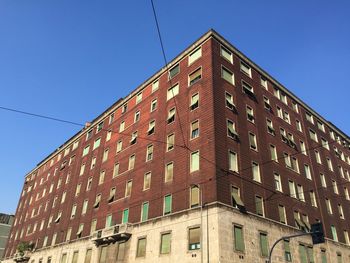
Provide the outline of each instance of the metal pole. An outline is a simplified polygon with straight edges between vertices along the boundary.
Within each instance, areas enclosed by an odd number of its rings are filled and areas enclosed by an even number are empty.
[[[307,233],[304,233],[296,234],[288,236],[281,237],[281,238],[276,241],[275,242],[271,248],[270,253],[269,251],[269,256],[268,263],[271,263],[272,254],[273,250],[277,244],[281,241],[285,239],[290,239],[296,237],[304,236],[312,234],[311,232]]]

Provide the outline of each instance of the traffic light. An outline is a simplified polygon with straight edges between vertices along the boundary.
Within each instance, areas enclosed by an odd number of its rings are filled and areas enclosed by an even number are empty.
[[[311,225],[311,230],[310,235],[311,233],[313,243],[314,245],[317,244],[324,243],[325,241],[324,236],[323,227],[322,223],[316,223]]]

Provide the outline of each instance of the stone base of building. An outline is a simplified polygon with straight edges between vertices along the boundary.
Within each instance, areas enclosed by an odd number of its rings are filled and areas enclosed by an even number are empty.
[[[157,262],[196,263],[208,262],[213,263],[245,262],[254,263],[263,263],[267,262],[267,257],[261,254],[264,253],[260,234],[265,235],[269,249],[275,241],[283,236],[299,233],[298,229],[261,217],[251,214],[243,214],[237,209],[217,203],[208,205],[203,208],[197,208],[184,211],[132,225],[130,237],[127,241],[108,242],[97,245],[92,241],[92,237],[87,237],[39,249],[31,253],[28,263],[83,263],[138,262],[153,263]],[[350,246],[327,239],[325,243],[313,246],[310,235],[293,239],[289,242],[291,262],[303,262],[305,257],[313,257],[314,262],[323,262],[322,257],[331,263],[350,262]],[[286,252],[285,244],[281,242],[275,247],[272,258],[272,262],[286,262],[289,257]],[[200,227],[200,244],[194,245],[190,243],[189,230]],[[170,246],[162,250],[162,234],[170,234]],[[235,240],[234,227],[242,230],[242,240]],[[145,240],[145,252],[138,251],[139,239]],[[14,263],[14,258],[3,259],[3,263]]]

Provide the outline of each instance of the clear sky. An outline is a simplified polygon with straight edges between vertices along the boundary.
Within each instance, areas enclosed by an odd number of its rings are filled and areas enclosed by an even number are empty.
[[[111,1],[73,0],[48,1],[44,0],[0,0],[0,106],[31,112],[82,123],[93,119],[119,98],[125,96],[164,65],[151,7],[150,0]],[[346,133],[350,134],[349,102],[350,60],[350,1],[302,0],[254,0],[237,1],[231,0],[186,0],[168,1],[154,0],[168,60],[173,58],[212,27],[218,32],[315,110]],[[25,174],[35,167],[39,162],[78,131],[79,127],[0,110],[0,136],[1,140],[0,163],[0,212],[15,213]]]

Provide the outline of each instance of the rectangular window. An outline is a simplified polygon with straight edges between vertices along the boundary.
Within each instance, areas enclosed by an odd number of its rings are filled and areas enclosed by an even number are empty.
[[[146,162],[149,161],[151,161],[153,158],[153,145],[149,145],[147,148],[146,157]]]
[[[156,110],[157,108],[157,99],[153,99],[155,100],[152,100],[151,104],[151,108],[150,111],[152,112]]]
[[[330,200],[326,198],[325,200],[326,202],[326,206],[328,214],[333,214],[332,208]]]
[[[166,163],[165,170],[165,182],[169,182],[173,180],[173,172],[174,164],[175,163],[171,162],[167,164]]]
[[[169,70],[169,79],[171,79],[175,76],[180,72],[180,67],[178,63],[177,65],[176,65]]]
[[[344,215],[343,208],[341,204],[338,204],[338,209],[339,217],[342,219],[344,219]]]
[[[134,169],[135,161],[135,155],[134,154],[130,156],[129,159],[128,170],[130,170]]]
[[[330,150],[328,141],[323,138],[321,138],[322,145],[325,149]],[[317,136],[316,134],[316,138],[317,140]]]
[[[162,232],[161,237],[160,254],[169,254],[171,250],[171,233],[163,233]]]
[[[238,139],[238,135],[235,129],[235,125],[233,121],[229,120],[227,120],[227,133],[228,137],[232,138],[232,139],[236,140]]]
[[[238,162],[237,153],[233,152],[234,151],[229,151],[229,170],[232,171],[239,173],[238,172]]]
[[[297,187],[298,195],[298,199],[303,202],[305,202],[305,198],[304,193],[303,186],[298,184]]]
[[[196,185],[194,186],[192,186],[190,192],[190,208],[195,207],[199,205],[200,197],[200,190],[198,186]]]
[[[259,196],[255,196],[255,202],[256,214],[261,215],[259,216],[264,216],[264,209],[263,198]]]
[[[251,78],[252,76],[251,67],[246,63],[242,61],[240,63],[240,67],[241,71],[247,75]]]
[[[122,224],[128,223],[129,213],[129,209],[125,209],[123,210],[122,219]]]
[[[278,173],[274,173],[275,189],[278,191],[283,192],[282,189],[281,177]]]
[[[93,146],[93,150],[99,147],[100,146],[101,138],[99,138],[95,140]]]
[[[149,203],[150,202],[145,202],[142,204],[141,215],[141,222],[143,222],[147,220],[148,220]]]
[[[164,213],[162,214],[166,215],[171,213],[172,211],[172,195],[166,195],[164,198]]]
[[[198,171],[200,166],[200,160],[199,151],[196,151],[191,153],[190,166],[190,172]]]
[[[287,223],[286,218],[286,214],[285,207],[282,205],[278,205],[279,217],[279,221],[284,224],[286,224]]]
[[[296,127],[299,132],[302,132],[302,126],[300,121],[298,120],[296,120]]]
[[[338,241],[337,231],[334,225],[331,225],[331,229],[332,235],[334,241]]]
[[[266,118],[267,128],[268,133],[274,136],[275,136],[276,132],[275,134],[275,129],[273,127],[273,122],[271,120],[267,119]]]
[[[319,151],[315,151],[315,155],[316,161],[318,164],[322,164],[320,153]]]
[[[173,150],[174,148],[175,139],[175,135],[173,134],[171,134],[167,136],[167,152]]]
[[[268,98],[264,96],[263,97],[264,101],[264,105],[265,109],[266,109],[271,112],[272,111],[272,107],[271,107],[269,98]]]
[[[157,90],[158,90],[159,86],[159,80],[157,80],[153,82],[152,85],[152,93]]]
[[[100,173],[99,180],[98,184],[100,185],[100,184],[104,183],[105,173],[105,171],[101,171]]]
[[[109,196],[107,201],[109,202],[107,203],[110,203],[114,201],[115,199],[116,188],[114,187],[110,189],[110,191]]]
[[[317,125],[318,129],[319,129],[324,132],[325,132],[325,128],[324,124],[319,121],[317,121]]]
[[[221,56],[231,63],[233,63],[232,54],[232,52],[231,52],[227,49],[225,47],[221,46],[220,52]]]
[[[189,64],[188,62],[189,66],[191,64],[202,56],[202,50],[200,46],[199,48],[192,52],[189,56],[188,60]]]
[[[257,146],[256,135],[250,132],[249,133],[249,140],[250,148],[257,151],[258,150]]]
[[[291,253],[289,240],[284,240],[284,250],[285,260],[288,262],[292,262],[292,258]]]
[[[84,200],[82,210],[82,215],[86,214],[88,206],[88,200]]]
[[[121,140],[117,142],[116,151],[118,154],[122,149],[122,141]]]
[[[90,149],[90,145],[88,145],[84,148],[82,156],[86,156],[88,154]]]
[[[322,187],[326,188],[327,186],[325,176],[324,174],[320,173],[320,175],[321,183]]]
[[[153,134],[155,130],[155,120],[153,120],[149,122],[149,127],[147,133],[149,135]]]
[[[140,103],[142,100],[142,92],[141,92],[137,94],[136,97],[136,104]]]
[[[104,123],[102,122],[101,122],[97,125],[96,132],[97,133],[103,129],[103,127]]]
[[[335,180],[332,180],[332,184],[333,190],[335,194],[339,194],[337,183]]]
[[[199,122],[198,120],[191,123],[191,139],[195,139],[195,138],[199,137]]]
[[[332,162],[329,158],[326,158],[328,169],[331,171],[333,171],[333,167]]]
[[[93,130],[92,129],[88,131],[87,130],[86,137],[86,141],[90,139],[91,138],[93,134]]]
[[[146,255],[146,239],[144,236],[143,238],[139,238],[137,242],[136,258],[137,257],[145,257]]]
[[[254,112],[252,108],[248,106],[246,106],[246,112],[248,121],[253,122],[251,123],[255,123],[255,121]]]
[[[104,150],[102,161],[103,162],[107,161],[109,152],[109,148],[108,148]]]
[[[94,168],[96,164],[96,157],[93,157],[91,162],[90,169],[90,170]]]
[[[138,132],[136,130],[134,133],[133,131],[130,141],[130,145],[134,145],[137,141]]]
[[[119,128],[119,132],[123,132],[125,128],[125,121],[122,121],[120,124]]]
[[[233,228],[234,242],[234,246],[235,250],[240,252],[244,252],[245,248],[244,241],[243,231],[243,227],[242,226],[234,225]]]
[[[143,190],[148,190],[150,188],[151,182],[151,172],[149,172],[144,175],[144,179]]]
[[[253,180],[257,182],[261,182],[260,170],[259,165],[258,163],[254,162],[252,162],[252,170]]]
[[[296,194],[295,183],[293,181],[289,181],[289,188],[290,196],[294,198],[297,198]]]
[[[134,115],[134,123],[138,122],[140,119],[140,111],[136,111]]]
[[[201,236],[200,227],[195,227],[193,228],[189,228],[188,237],[189,240],[188,247],[189,250],[196,250],[200,249],[200,242]]]
[[[94,202],[93,208],[99,208],[100,203],[101,199],[101,194],[97,194],[95,200],[95,204]]]
[[[267,90],[268,90],[268,86],[267,79],[265,77],[261,76],[260,78],[260,82],[261,86],[262,86]]]
[[[233,97],[230,93],[226,92],[225,93],[226,107],[233,111],[236,111],[236,107],[233,101]]]
[[[191,73],[189,76],[188,82],[188,86],[190,86],[194,84],[199,81],[202,77],[202,68],[198,68],[198,69]]]
[[[112,214],[108,214],[110,215],[107,215],[105,223],[105,228],[109,227],[113,225]]]
[[[221,77],[231,84],[234,85],[235,81],[234,80],[234,74],[230,71],[224,67],[222,65],[221,70]]]
[[[260,231],[259,235],[260,247],[261,256],[266,257],[270,256],[269,255],[269,251],[268,244],[267,234],[265,233],[261,233]]]
[[[179,84],[177,84],[167,90],[167,100],[169,100],[176,96],[177,94],[178,96],[179,90]]]
[[[113,178],[119,175],[119,163],[115,163],[114,166],[113,174]]]
[[[307,179],[312,180],[311,171],[310,166],[307,164],[305,164],[304,167],[305,175]]]
[[[316,197],[315,192],[311,190],[310,192],[310,196],[311,204],[313,207],[317,207]]]
[[[175,108],[171,108],[173,109],[170,109],[168,113],[167,124],[173,123],[175,120],[176,109]]]
[[[255,98],[254,91],[253,87],[252,87],[247,83],[243,81],[242,82],[243,92],[247,94],[249,97],[254,98]]]
[[[270,148],[271,160],[278,162],[278,158],[277,153],[276,146],[272,145],[270,145]]]
[[[318,142],[318,138],[316,132],[314,132],[314,131],[310,129],[309,132],[310,138],[316,142]]]
[[[310,113],[306,112],[306,120],[312,123],[313,124],[314,124],[314,120],[312,115]]]
[[[125,197],[129,197],[131,195],[132,187],[132,180],[131,180],[127,182],[126,185],[125,193]]]

